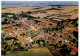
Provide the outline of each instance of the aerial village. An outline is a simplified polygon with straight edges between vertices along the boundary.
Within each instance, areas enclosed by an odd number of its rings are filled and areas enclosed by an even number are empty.
[[[7,55],[16,56],[16,55],[22,56],[22,52],[27,53],[23,56],[77,56],[78,54],[78,6],[60,6],[44,5],[40,6],[42,5],[3,5],[2,8],[2,17],[1,22],[2,20],[1,33],[1,40],[2,38],[1,42],[2,46],[1,44],[1,49],[2,55]],[[15,54],[17,55],[12,54],[14,55],[12,55],[11,52],[9,51],[16,52]],[[17,54],[16,53],[19,51],[23,51]],[[33,53],[29,51],[34,50]],[[38,52],[38,49],[40,53],[36,53]],[[34,52],[35,50],[36,54]],[[43,48],[41,49],[38,48]],[[49,51],[46,51],[47,50]],[[29,52],[31,53],[28,53]]]

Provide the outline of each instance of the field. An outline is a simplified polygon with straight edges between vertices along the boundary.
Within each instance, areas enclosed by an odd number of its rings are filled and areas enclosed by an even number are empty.
[[[34,48],[30,49],[27,51],[13,51],[15,52],[9,51],[7,53],[7,55],[12,56],[52,56],[52,55],[49,50],[45,47],[41,48]]]

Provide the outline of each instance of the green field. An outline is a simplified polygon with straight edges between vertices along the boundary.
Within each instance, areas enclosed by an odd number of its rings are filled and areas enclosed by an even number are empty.
[[[27,51],[14,51],[16,52],[9,51],[5,54],[11,56],[52,56],[52,55],[49,50],[45,47],[40,47],[42,48],[34,48],[30,49]]]

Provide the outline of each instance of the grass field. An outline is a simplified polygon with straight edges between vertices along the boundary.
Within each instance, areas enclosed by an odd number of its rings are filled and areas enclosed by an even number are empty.
[[[16,52],[9,51],[8,50],[7,55],[12,56],[52,56],[52,55],[49,50],[45,47],[41,47],[43,48],[34,48],[30,49],[27,51],[14,51]]]

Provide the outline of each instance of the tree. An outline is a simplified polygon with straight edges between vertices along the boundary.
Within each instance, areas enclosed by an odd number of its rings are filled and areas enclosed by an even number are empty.
[[[57,23],[57,27],[59,30],[60,26],[60,22]]]
[[[60,48],[60,53],[64,56],[70,55],[71,49],[69,51],[68,48],[64,49],[63,47],[61,50]]]
[[[76,39],[71,40],[73,41],[74,44],[76,41]]]
[[[29,11],[26,13],[30,14],[33,12]]]
[[[54,25],[50,23],[49,23],[49,25]]]
[[[23,11],[20,12],[23,14]]]
[[[41,22],[37,20],[34,20],[36,23]]]
[[[65,44],[61,46],[60,53],[64,56],[70,55],[71,49],[69,49],[68,50],[67,45],[66,46]]]
[[[6,42],[2,41],[1,44],[3,45],[8,44]]]
[[[3,21],[2,24],[7,24],[7,21]]]
[[[2,50],[1,53],[1,55],[6,55],[6,50]]]
[[[78,32],[74,31],[73,32],[73,33],[76,38],[77,40],[78,38]]]
[[[58,8],[61,8],[59,5]]]
[[[40,46],[40,40],[37,40],[36,43],[38,43]]]
[[[42,43],[43,41],[43,46],[45,46],[45,40],[42,40],[41,38]]]
[[[17,18],[15,14],[13,14],[13,19],[16,20],[17,20]]]

